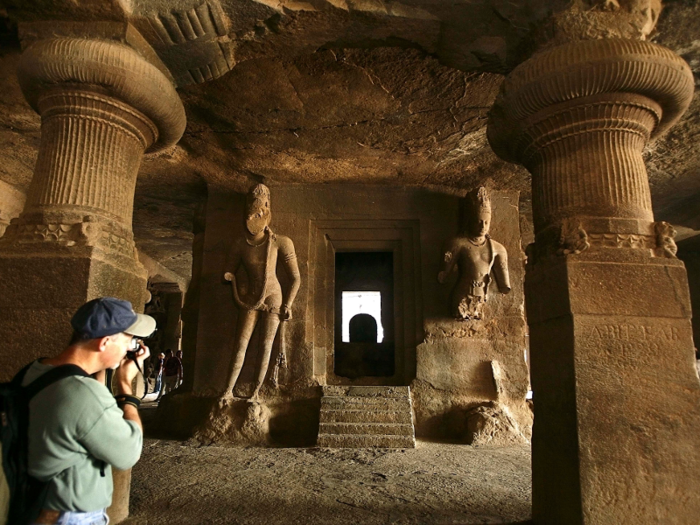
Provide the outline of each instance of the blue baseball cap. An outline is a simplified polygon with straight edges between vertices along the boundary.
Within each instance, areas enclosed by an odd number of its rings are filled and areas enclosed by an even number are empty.
[[[70,321],[75,332],[79,334],[83,339],[95,339],[116,334],[121,332],[140,337],[148,337],[156,330],[156,321],[151,316],[135,313],[130,302],[111,297],[102,297],[87,302],[78,309]]]

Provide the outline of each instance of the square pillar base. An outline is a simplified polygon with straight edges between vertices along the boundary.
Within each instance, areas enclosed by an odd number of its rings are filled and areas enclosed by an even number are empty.
[[[77,308],[88,300],[101,296],[113,296],[131,301],[137,311],[142,311],[147,296],[145,271],[138,262],[125,260],[121,265],[100,256],[98,250],[91,248],[72,248],[51,246],[52,249],[35,249],[33,253],[0,251],[0,338],[3,342],[3,351],[0,355],[0,381],[7,381],[24,365],[34,359],[56,355],[66,347],[72,332],[70,318]]]
[[[684,265],[676,259],[645,257],[623,262],[586,252],[580,255],[563,257],[540,264],[527,274],[526,294],[531,350],[531,368],[535,416],[532,445],[533,465],[533,521],[538,524],[603,525],[613,523],[657,524],[694,524],[700,514],[700,457],[697,452],[700,429],[700,381],[696,372],[687,281]]]

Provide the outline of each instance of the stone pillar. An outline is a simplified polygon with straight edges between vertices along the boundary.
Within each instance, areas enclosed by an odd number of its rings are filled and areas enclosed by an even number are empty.
[[[18,70],[19,81],[28,102],[42,117],[42,130],[39,154],[23,213],[11,222],[0,242],[0,339],[3,343],[0,364],[1,378],[7,381],[24,363],[41,356],[54,355],[64,348],[70,335],[69,319],[77,307],[94,297],[108,295],[130,300],[136,309],[142,309],[146,299],[146,272],[138,260],[131,225],[136,178],[143,154],[160,150],[175,144],[183,132],[186,120],[183,106],[173,86],[164,73],[130,47],[116,41],[69,38],[54,38],[35,42],[24,51]],[[128,494],[119,493],[119,486],[128,487],[128,478],[115,476],[115,505],[111,510],[112,521],[118,521],[128,513]]]
[[[187,289],[181,314],[182,320],[182,341],[184,377],[183,384],[180,388],[183,392],[192,392],[194,385],[194,377],[198,321],[199,323],[200,285],[204,255],[204,244],[206,216],[206,201],[199,204],[195,212],[194,219],[192,254],[193,259],[191,280]]]
[[[700,426],[700,383],[695,372],[690,306],[685,268],[676,257],[671,226],[654,221],[649,188],[642,152],[646,143],[672,126],[689,105],[693,91],[693,76],[686,63],[671,51],[644,41],[612,39],[580,41],[552,47],[535,55],[509,74],[489,117],[488,138],[495,152],[506,160],[523,164],[532,174],[535,243],[530,246],[526,282],[526,303],[530,335],[535,415],[533,438],[533,519],[536,524],[695,523],[700,512],[700,461],[696,452]]]

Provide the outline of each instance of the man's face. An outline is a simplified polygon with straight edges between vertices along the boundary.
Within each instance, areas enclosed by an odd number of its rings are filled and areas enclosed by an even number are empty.
[[[469,234],[474,237],[482,237],[489,233],[491,218],[491,213],[481,211],[476,213],[470,222]]]
[[[131,349],[132,336],[124,333],[120,333],[107,337],[106,340],[103,355],[106,368],[116,369],[119,365],[126,355],[126,352]]]

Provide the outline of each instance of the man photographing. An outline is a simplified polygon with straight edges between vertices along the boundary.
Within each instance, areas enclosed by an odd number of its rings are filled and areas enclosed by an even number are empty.
[[[149,336],[155,329],[156,323],[152,317],[135,313],[130,302],[108,297],[91,300],[79,308],[71,320],[74,332],[68,347],[56,357],[36,361],[27,368],[21,385],[26,386],[46,372],[62,365],[77,365],[86,375],[73,375],[56,381],[37,393],[29,403],[28,448],[28,474],[48,484],[40,513],[34,523],[70,525],[87,523],[96,525],[107,524],[106,508],[111,505],[113,489],[111,467],[123,470],[131,468],[138,460],[142,451],[143,431],[138,411],[140,400],[133,396],[132,382],[150,352],[139,339]],[[105,370],[115,369],[116,397],[105,385]]]

